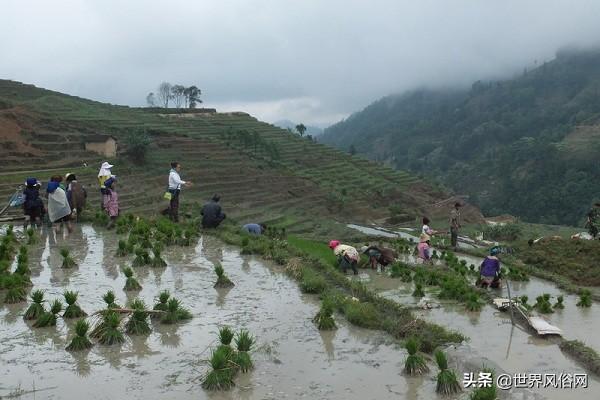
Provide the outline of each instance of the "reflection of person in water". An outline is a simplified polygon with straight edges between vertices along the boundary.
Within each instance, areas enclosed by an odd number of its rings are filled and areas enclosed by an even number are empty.
[[[205,258],[209,261],[214,264],[219,263],[223,260],[223,252],[221,244],[216,238],[209,236],[204,235],[202,243],[202,253]]]

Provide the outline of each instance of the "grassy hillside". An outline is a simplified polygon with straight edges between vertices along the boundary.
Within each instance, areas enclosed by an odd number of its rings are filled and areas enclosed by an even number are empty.
[[[468,194],[486,215],[512,214],[532,222],[559,224],[580,224],[591,202],[600,196],[600,51],[584,51],[567,50],[557,53],[557,58],[511,80],[495,82],[475,82],[469,91],[435,91],[421,90],[399,96],[390,96],[376,102],[342,122],[327,129],[321,140],[345,151],[353,144],[358,153],[373,159],[387,161],[397,167],[428,175],[460,193]]]
[[[113,172],[119,177],[122,209],[153,214],[166,204],[162,199],[170,162],[177,159],[183,165],[182,177],[196,184],[183,192],[182,199],[183,204],[200,203],[215,193],[221,194],[225,212],[243,222],[262,220],[275,222],[294,231],[316,233],[331,230],[331,221],[369,221],[389,218],[391,206],[395,217],[412,219],[424,212],[428,206],[446,197],[444,193],[427,187],[407,173],[386,168],[365,159],[348,155],[257,120],[245,113],[180,113],[175,110],[141,109],[110,105],[70,96],[11,81],[0,81],[0,139],[4,163],[0,180],[0,198],[6,198],[27,176],[34,175],[45,182],[55,169],[58,173],[76,172],[83,183],[91,185],[92,204],[99,202],[94,176],[103,157],[83,150],[86,137],[97,134],[111,134],[118,139],[120,153],[114,163]],[[128,136],[141,129],[153,138],[145,164],[137,165],[123,154]]]

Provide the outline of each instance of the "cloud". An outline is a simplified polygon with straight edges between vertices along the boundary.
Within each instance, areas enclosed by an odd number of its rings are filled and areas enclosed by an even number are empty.
[[[600,1],[529,0],[479,1],[463,0],[434,1],[430,0],[316,1],[223,0],[218,2],[82,0],[78,1],[4,1],[0,21],[0,77],[23,81],[81,96],[119,104],[143,105],[146,94],[163,80],[202,87],[205,106],[240,107],[270,121],[285,118],[312,124],[333,122],[385,95],[421,86],[437,87],[467,85],[477,79],[507,77],[539,62],[551,59],[558,48],[570,44],[592,46],[600,35]]]

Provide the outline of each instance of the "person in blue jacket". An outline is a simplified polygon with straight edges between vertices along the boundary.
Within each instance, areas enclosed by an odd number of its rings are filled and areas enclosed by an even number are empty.
[[[261,235],[266,231],[267,227],[265,224],[252,223],[248,223],[248,224],[243,225],[242,230],[247,233],[254,235]]]

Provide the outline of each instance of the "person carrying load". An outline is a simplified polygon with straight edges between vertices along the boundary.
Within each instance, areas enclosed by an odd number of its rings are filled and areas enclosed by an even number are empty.
[[[338,257],[338,262],[340,267],[345,274],[348,268],[352,268],[354,275],[358,274],[357,268],[357,264],[359,259],[359,255],[357,250],[353,247],[348,245],[343,245],[337,240],[331,240],[329,243],[329,248],[333,250],[334,254]]]
[[[366,245],[361,248],[361,253],[365,254],[369,257],[369,261],[372,269],[377,269],[377,265],[381,265],[382,272],[389,264],[395,263],[396,259],[396,254],[392,249],[374,246],[366,246]]]
[[[490,249],[490,255],[486,257],[483,261],[480,266],[480,277],[478,281],[478,286],[485,288],[489,287],[492,288],[499,288],[500,284],[500,261],[497,256],[500,250],[496,245]]]

